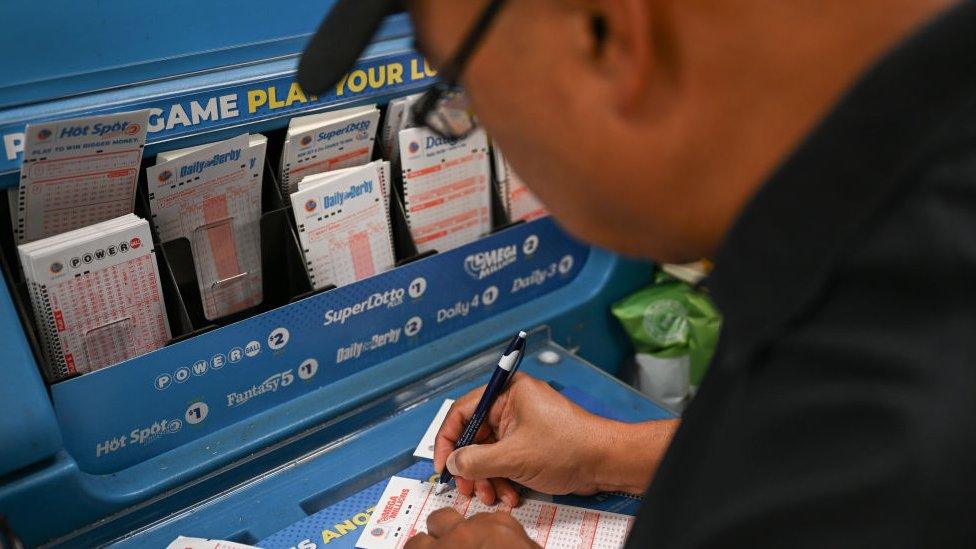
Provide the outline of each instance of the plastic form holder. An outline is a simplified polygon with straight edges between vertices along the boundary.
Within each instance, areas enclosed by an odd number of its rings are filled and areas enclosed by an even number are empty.
[[[98,369],[119,363],[136,355],[132,345],[133,340],[132,331],[132,317],[124,317],[98,326],[86,332],[84,336],[84,344],[87,362],[92,370]]]
[[[262,301],[260,262],[260,250],[258,217],[248,223],[235,222],[235,217],[229,217],[198,227],[192,231],[191,250],[205,315],[210,320],[226,316],[253,307]],[[247,263],[258,268],[253,269],[245,268]]]

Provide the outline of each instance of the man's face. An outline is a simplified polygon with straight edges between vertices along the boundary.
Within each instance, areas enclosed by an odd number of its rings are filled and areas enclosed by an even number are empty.
[[[593,61],[596,48],[591,20],[579,6],[557,0],[511,0],[504,5],[464,70],[461,80],[481,121],[523,179],[567,229],[586,240],[622,252],[648,254],[635,220],[648,214],[641,200],[637,183],[627,177],[624,160],[615,156],[612,134],[605,111],[611,106],[600,97],[608,92],[597,72],[602,69]],[[449,60],[488,0],[414,0],[409,5],[421,51],[436,68]]]

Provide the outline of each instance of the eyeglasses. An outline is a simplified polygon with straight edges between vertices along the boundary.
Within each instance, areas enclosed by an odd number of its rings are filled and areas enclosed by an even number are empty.
[[[476,21],[451,60],[439,72],[440,80],[422,96],[412,107],[411,113],[415,122],[424,125],[440,136],[450,139],[460,139],[466,137],[478,127],[477,120],[470,107],[467,96],[457,83],[465,66],[506,0],[491,0],[479,15]]]

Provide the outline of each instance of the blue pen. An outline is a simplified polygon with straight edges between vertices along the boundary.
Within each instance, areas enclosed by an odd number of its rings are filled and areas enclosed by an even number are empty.
[[[512,340],[501,357],[480,399],[471,420],[456,443],[456,449],[472,444],[477,433],[487,417],[492,406],[507,385],[508,381],[513,377],[519,366],[524,355],[527,333],[521,330]],[[440,494],[447,490],[453,477],[445,466],[440,476],[435,493]]]

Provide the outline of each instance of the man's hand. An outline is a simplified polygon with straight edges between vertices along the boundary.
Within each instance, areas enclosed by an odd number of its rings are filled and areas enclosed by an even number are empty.
[[[405,549],[452,548],[458,547],[471,548],[527,548],[538,549],[538,545],[528,537],[523,527],[508,512],[479,513],[466,520],[458,512],[451,508],[443,508],[430,514],[427,521],[428,534],[417,534],[407,542]]]
[[[476,437],[476,444],[455,451],[454,446],[472,415],[484,388],[474,390],[457,400],[449,411],[436,437],[434,453],[435,470],[439,472],[446,466],[456,478],[458,489],[464,496],[473,494],[490,506],[499,498],[512,506],[518,505],[519,495],[506,478],[547,494],[586,494],[616,490],[642,494],[649,483],[677,425],[677,419],[630,424],[609,420],[589,413],[572,403],[544,382],[520,373],[512,381],[493,406],[488,418]]]

